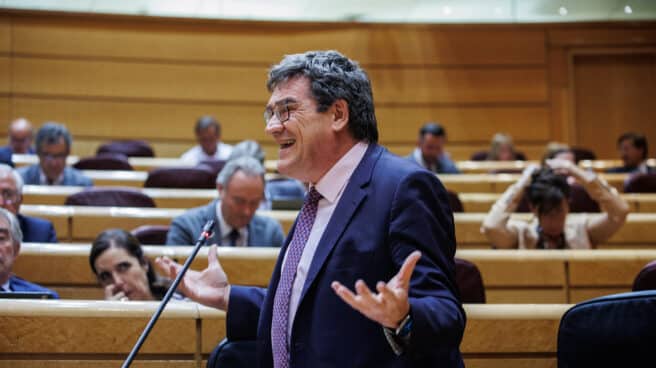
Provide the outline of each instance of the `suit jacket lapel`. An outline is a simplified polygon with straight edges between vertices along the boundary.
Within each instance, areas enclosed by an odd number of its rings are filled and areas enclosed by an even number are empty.
[[[351,177],[338,203],[322,236],[310,266],[308,273],[301,295],[299,306],[300,306],[305,295],[317,276],[344,231],[347,227],[360,204],[367,197],[368,193],[366,187],[370,181],[373,169],[377,160],[383,151],[382,147],[375,144],[370,144],[363,158]]]

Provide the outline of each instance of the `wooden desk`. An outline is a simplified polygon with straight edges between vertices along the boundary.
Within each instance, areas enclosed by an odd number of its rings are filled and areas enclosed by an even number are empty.
[[[635,277],[645,264],[656,258],[656,250],[555,250],[551,251],[529,250],[480,250],[466,249],[457,251],[456,256],[475,263],[481,272],[485,286],[488,303],[571,303],[602,295],[630,291]],[[54,289],[59,292],[62,298],[87,299],[102,299],[103,294],[88,264],[89,244],[35,244],[25,243],[14,266],[14,272],[23,278]],[[219,247],[218,255],[225,272],[233,284],[267,286],[279,252],[279,248],[239,248]],[[151,259],[161,256],[167,256],[183,263],[193,248],[186,246],[175,247],[167,246],[144,246],[144,252]],[[204,269],[207,265],[207,248],[203,248],[192,264],[192,269]]]
[[[33,366],[82,367],[116,367],[124,359],[158,304],[154,302],[64,301],[7,300],[0,300],[0,325],[4,327],[0,344],[0,367],[24,368]],[[529,366],[541,368],[556,366],[557,334],[560,318],[572,306],[565,304],[547,305],[464,305],[468,319],[461,347],[466,366],[505,367]],[[144,367],[201,367],[210,352],[225,335],[225,313],[189,302],[171,302],[151,333],[135,362]]]
[[[100,232],[111,227],[116,227],[130,230],[142,225],[150,224],[157,225],[169,225],[173,218],[183,213],[184,209],[162,208],[101,207],[36,205],[23,205],[20,212],[26,215],[40,217],[48,219],[54,223],[60,241],[69,242],[91,241]],[[653,248],[656,243],[656,231],[652,231],[656,225],[656,213],[634,213],[629,215],[626,223],[613,237],[598,248]],[[456,240],[459,248],[489,248],[490,244],[485,235],[481,233],[480,229],[486,213],[458,213],[454,215],[456,226]],[[276,219],[281,223],[284,233],[288,232],[296,218],[297,211],[258,211],[258,214]],[[531,214],[516,214],[512,217],[523,220],[531,219]],[[568,216],[588,216],[585,214],[571,214]]]
[[[508,187],[516,182],[520,178],[521,174],[438,174],[438,177],[447,189],[457,193],[503,193]],[[615,187],[619,192],[623,192],[623,186],[628,174],[600,174],[610,185]]]
[[[464,212],[469,213],[487,213],[495,202],[500,198],[501,194],[499,193],[459,193],[458,196],[463,205]],[[631,213],[652,213],[656,212],[656,194],[652,193],[622,193],[621,196],[629,205]]]

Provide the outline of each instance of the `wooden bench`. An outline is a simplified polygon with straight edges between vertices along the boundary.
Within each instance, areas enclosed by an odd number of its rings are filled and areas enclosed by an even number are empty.
[[[130,230],[139,226],[148,224],[157,225],[167,225],[177,216],[183,213],[185,209],[173,208],[97,207],[75,206],[23,205],[20,212],[26,215],[45,218],[53,222],[58,235],[58,239],[63,242],[84,242],[92,240],[102,231],[111,227],[116,227]],[[634,213],[629,215],[626,223],[615,235],[599,248],[651,248],[656,246],[656,231],[652,231],[656,223],[656,213]],[[480,229],[486,213],[455,213],[455,217],[457,243],[459,248],[490,248],[489,242]],[[297,215],[297,211],[273,210],[275,211],[258,211],[258,214],[273,218],[280,222],[285,233],[289,231]],[[532,214],[514,214],[513,218],[527,220],[531,218]],[[570,214],[569,216],[585,216],[585,214]]]
[[[61,301],[8,300],[0,300],[0,325],[4,327],[0,340],[0,367],[24,368],[36,366],[77,367],[117,367],[123,361],[157,306],[157,302]],[[461,347],[466,366],[503,367],[552,367],[556,366],[557,336],[560,318],[572,305],[554,304],[550,305],[464,305],[468,319]],[[204,367],[209,354],[225,336],[225,313],[189,302],[170,302],[138,355],[134,367]]]
[[[458,196],[462,204],[463,204],[464,212],[471,213],[487,213],[491,208],[494,203],[498,200],[501,195],[500,193],[459,193]],[[630,212],[637,213],[651,213],[656,212],[656,194],[652,193],[622,193],[621,197],[629,204]]]
[[[522,174],[438,174],[438,177],[447,189],[457,193],[502,193],[511,185],[518,181]],[[623,192],[624,182],[628,174],[600,174],[611,186],[615,187],[618,191]]]
[[[178,189],[156,188],[133,188],[151,197],[159,208],[190,208],[205,205],[218,196],[217,189]],[[67,197],[85,189],[85,187],[25,185],[23,191],[23,204],[64,205]],[[500,193],[460,193],[459,197],[466,213],[471,213],[481,212],[486,213],[500,196]],[[621,195],[628,203],[633,213],[643,212],[647,213],[656,212],[656,194],[648,193],[630,193]]]
[[[207,204],[218,197],[218,191],[215,189],[180,189],[158,188],[132,188],[147,195],[153,199],[157,207],[162,208],[180,208],[187,209]],[[46,205],[64,205],[66,198],[71,195],[84,190],[86,187],[66,186],[53,186],[25,185],[23,191],[23,204]]]
[[[488,303],[571,303],[602,295],[630,291],[634,278],[645,264],[656,259],[656,250],[556,250],[550,251],[528,250],[459,250],[455,256],[475,263],[481,272],[485,286]],[[89,244],[35,244],[25,243],[14,266],[14,272],[23,278],[54,289],[59,292],[62,298],[85,299],[102,299],[103,294],[88,264]],[[235,284],[264,286],[268,285],[279,252],[279,248],[239,248],[219,247],[219,259],[231,282]],[[192,247],[144,246],[144,252],[152,260],[159,256],[167,256],[182,263],[188,256]],[[204,269],[207,265],[207,248],[203,248],[192,264],[192,269]]]
[[[59,240],[63,242],[70,242],[91,241],[102,231],[109,228],[121,228],[130,230],[142,225],[169,225],[174,218],[184,213],[186,209],[174,208],[150,208],[116,207],[68,206],[36,205],[23,205],[20,212],[26,215],[45,218],[53,222]],[[274,211],[258,211],[258,214],[273,218],[280,222],[285,233],[290,229],[297,215],[297,211],[287,211],[278,210]]]

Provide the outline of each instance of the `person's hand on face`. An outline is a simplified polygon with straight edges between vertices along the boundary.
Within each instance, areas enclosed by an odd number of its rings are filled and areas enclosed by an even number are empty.
[[[125,293],[125,292],[121,290],[121,288],[114,284],[108,284],[104,289],[105,300],[122,301],[128,301],[129,299]]]

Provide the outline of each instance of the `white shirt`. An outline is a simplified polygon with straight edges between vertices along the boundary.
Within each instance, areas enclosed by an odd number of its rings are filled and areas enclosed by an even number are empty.
[[[60,174],[56,180],[51,184],[49,183],[47,178],[45,174],[41,168],[39,168],[39,181],[40,185],[62,185],[62,184],[64,180],[64,171]]]
[[[369,145],[360,141],[348,151],[314,186],[323,197],[318,203],[318,208],[316,217],[309,236],[298,265],[294,281],[290,298],[288,330],[288,340],[291,336],[291,331],[296,312],[300,301],[300,297],[306,280],[311,263],[322,236],[350,178],[356,168],[362,159]],[[285,263],[283,259],[283,268]]]
[[[210,156],[205,153],[200,145],[196,145],[184,153],[180,158],[181,160],[195,165],[203,161],[218,160],[227,160],[232,152],[232,146],[221,142],[217,142],[217,148],[214,154]]]
[[[216,208],[216,215],[219,222],[219,226],[221,230],[220,245],[226,246],[230,246],[230,232],[232,231],[233,227],[226,223],[222,215],[221,206],[221,201],[217,201]],[[235,244],[236,247],[243,247],[247,246],[248,234],[248,230],[247,226],[237,230],[239,231],[239,236],[236,241]]]

